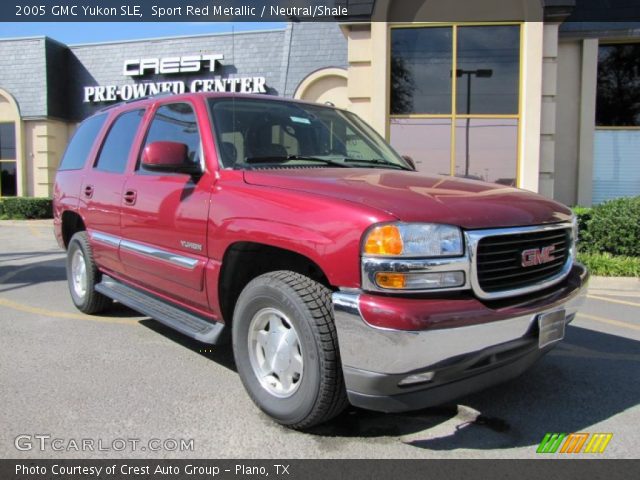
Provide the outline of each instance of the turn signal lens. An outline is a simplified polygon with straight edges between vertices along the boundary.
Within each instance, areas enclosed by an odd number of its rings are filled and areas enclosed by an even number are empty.
[[[382,288],[395,289],[401,289],[405,288],[406,284],[406,275],[401,273],[392,273],[378,272],[375,278],[377,285]]]
[[[364,248],[364,253],[371,255],[401,255],[403,251],[403,244],[400,232],[397,226],[393,225],[384,225],[376,227],[370,231],[367,237]]]

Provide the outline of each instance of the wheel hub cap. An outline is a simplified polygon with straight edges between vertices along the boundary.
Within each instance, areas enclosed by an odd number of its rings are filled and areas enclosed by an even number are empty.
[[[86,269],[86,262],[83,254],[81,250],[76,250],[73,255],[71,265],[72,284],[75,294],[82,299],[86,293],[87,274]]]
[[[301,383],[303,372],[303,359],[299,337],[293,325],[284,313],[274,308],[266,308],[257,312],[250,322],[248,340],[250,362],[254,373],[263,387],[272,395],[283,398],[293,395]]]

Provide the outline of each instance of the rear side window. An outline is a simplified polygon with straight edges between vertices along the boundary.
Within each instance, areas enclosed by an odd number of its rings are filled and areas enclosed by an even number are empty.
[[[123,173],[126,167],[133,142],[143,117],[144,109],[127,112],[119,116],[113,123],[106,137],[94,166],[97,170],[115,173]]]
[[[191,105],[186,103],[176,103],[161,106],[156,112],[150,126],[145,143],[145,147],[150,144],[157,141],[168,141],[186,144],[188,149],[188,157],[191,162],[195,164],[200,164],[200,137],[195,114]]]
[[[73,170],[83,168],[92,147],[107,117],[107,114],[102,114],[90,118],[81,123],[77,129],[68,145],[60,163],[59,170]]]

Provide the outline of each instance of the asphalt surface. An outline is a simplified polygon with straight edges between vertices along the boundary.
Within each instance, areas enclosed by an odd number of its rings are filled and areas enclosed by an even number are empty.
[[[614,434],[602,458],[638,458],[640,441],[640,291],[593,290],[577,319],[567,329],[565,341],[519,379],[461,399],[455,404],[404,414],[381,414],[352,408],[337,419],[308,433],[292,432],[273,423],[252,404],[236,374],[231,348],[203,346],[119,305],[107,315],[94,317],[81,314],[72,305],[65,280],[64,253],[56,245],[49,222],[0,222],[0,447],[0,458],[174,458],[535,458],[537,446],[546,432],[608,432]],[[44,435],[44,451],[36,435]]]

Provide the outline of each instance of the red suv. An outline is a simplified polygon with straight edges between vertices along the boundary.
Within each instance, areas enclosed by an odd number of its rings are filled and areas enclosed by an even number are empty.
[[[223,94],[192,94],[144,99],[107,108],[82,122],[70,143],[57,173],[54,202],[56,238],[66,251],[69,290],[76,307],[89,314],[105,310],[114,299],[203,343],[218,344],[231,338],[238,372],[253,402],[277,421],[294,428],[306,428],[336,416],[349,404],[381,411],[403,411],[433,405],[517,376],[562,338],[583,297],[588,273],[575,259],[576,223],[568,208],[537,195],[505,186],[449,177],[427,176],[416,172],[410,160],[402,157],[355,114],[328,106],[262,96]]]

